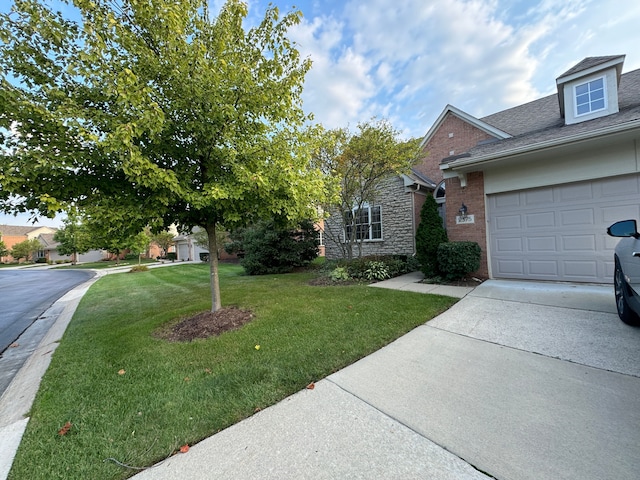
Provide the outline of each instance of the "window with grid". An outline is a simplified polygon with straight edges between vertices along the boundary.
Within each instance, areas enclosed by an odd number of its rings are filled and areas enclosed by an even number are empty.
[[[382,239],[382,231],[381,210],[381,206],[364,206],[360,209],[356,209],[346,212],[346,221],[344,229],[346,240],[352,240],[355,230],[355,240],[378,240]]]
[[[605,78],[603,77],[575,86],[576,110],[576,116],[583,115],[602,110],[606,108]]]

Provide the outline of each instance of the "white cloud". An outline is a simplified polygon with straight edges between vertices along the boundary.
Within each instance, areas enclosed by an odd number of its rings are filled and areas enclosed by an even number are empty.
[[[538,2],[502,0],[399,0],[393,3],[386,0],[351,0],[342,10],[307,19],[294,33],[304,52],[315,62],[305,87],[305,107],[316,113],[316,120],[330,127],[366,120],[374,115],[389,117],[396,127],[413,136],[421,136],[448,102],[476,116],[483,116],[555,92],[555,78],[586,56],[627,53],[626,71],[640,66],[635,50],[639,39],[636,31],[640,13],[640,5],[634,6],[623,0],[596,1],[592,0],[542,0]]]

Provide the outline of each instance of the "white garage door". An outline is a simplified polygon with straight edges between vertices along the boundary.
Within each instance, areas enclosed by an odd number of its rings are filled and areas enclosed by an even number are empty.
[[[611,283],[613,276],[613,250],[618,240],[606,235],[606,228],[615,221],[626,219],[640,220],[640,175],[636,174],[590,181],[497,194],[488,196],[489,244],[493,278],[504,278],[603,283]]]

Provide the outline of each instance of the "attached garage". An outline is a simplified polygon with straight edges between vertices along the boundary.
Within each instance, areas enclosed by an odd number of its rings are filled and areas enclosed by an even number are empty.
[[[618,240],[606,236],[606,228],[615,221],[625,219],[640,219],[640,175],[633,174],[602,179],[487,195],[488,240],[491,274],[493,278],[527,279],[578,282],[611,283],[613,278],[613,250]]]

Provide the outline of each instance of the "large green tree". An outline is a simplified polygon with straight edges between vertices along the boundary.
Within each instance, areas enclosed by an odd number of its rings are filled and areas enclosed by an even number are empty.
[[[4,139],[5,155],[0,155],[0,209],[13,212],[30,211],[49,216],[71,205],[82,210],[91,206],[94,217],[133,236],[147,225],[158,231],[175,222],[181,230],[199,226],[207,232],[210,252],[217,251],[216,234],[218,224],[226,229],[262,217],[283,216],[290,219],[305,218],[322,190],[322,176],[311,167],[305,122],[310,118],[303,112],[300,92],[311,61],[301,58],[286,32],[302,18],[296,9],[282,17],[276,7],[267,8],[263,21],[253,28],[244,28],[248,5],[238,0],[228,0],[215,18],[210,12],[207,0],[67,0],[74,5],[75,17],[66,17],[39,0],[14,0],[11,13],[0,15],[0,126],[12,133]],[[217,256],[211,256],[212,311],[220,308]]]
[[[389,120],[371,120],[358,124],[356,132],[351,132],[346,128],[323,131],[318,135],[314,153],[314,160],[325,175],[334,181],[326,182],[328,189],[326,197],[329,201],[325,205],[325,209],[333,218],[326,222],[325,237],[340,247],[345,258],[352,259],[355,245],[360,256],[362,251],[362,243],[367,236],[362,233],[365,226],[360,223],[360,214],[366,205],[375,203],[384,180],[395,174],[406,173],[417,160],[419,153],[419,141],[415,139],[403,140],[398,130],[394,129]]]

